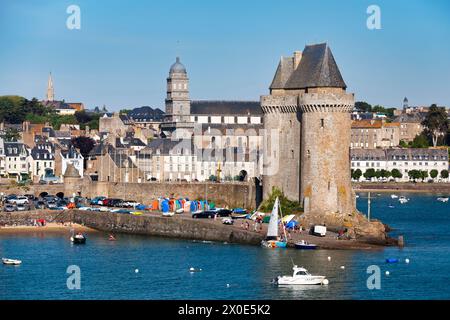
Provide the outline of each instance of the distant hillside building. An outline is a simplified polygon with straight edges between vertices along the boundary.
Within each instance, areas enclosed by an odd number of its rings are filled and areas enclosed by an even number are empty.
[[[391,170],[395,169],[399,170],[403,177],[397,181],[409,181],[408,171],[413,170],[421,170],[429,173],[433,170],[437,170],[439,174],[435,180],[438,181],[443,180],[440,176],[441,171],[449,169],[448,153],[446,149],[442,149],[422,148],[418,149],[410,148],[397,148],[395,149],[355,149],[351,150],[351,170],[360,170],[364,174],[368,169],[393,171]],[[359,180],[366,180],[362,176]],[[428,181],[429,178],[424,181]]]
[[[382,120],[358,120],[352,121],[351,134],[351,141],[350,148],[361,148],[370,149],[395,147],[399,145],[400,137],[400,123],[396,122],[389,123]]]

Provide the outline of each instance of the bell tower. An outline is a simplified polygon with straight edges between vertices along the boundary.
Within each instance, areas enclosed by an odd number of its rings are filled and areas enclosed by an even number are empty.
[[[173,122],[190,122],[190,111],[189,88],[189,80],[185,66],[180,62],[180,58],[178,56],[175,63],[171,66],[167,80],[167,94],[165,102],[167,118],[166,121]]]
[[[54,101],[54,92],[52,76],[51,72],[50,72],[48,80],[47,90],[46,99],[48,101]]]

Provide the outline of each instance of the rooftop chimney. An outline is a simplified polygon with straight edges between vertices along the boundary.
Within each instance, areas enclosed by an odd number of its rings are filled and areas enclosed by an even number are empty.
[[[300,51],[295,51],[294,54],[294,68],[295,70],[298,66],[302,57],[302,52]]]

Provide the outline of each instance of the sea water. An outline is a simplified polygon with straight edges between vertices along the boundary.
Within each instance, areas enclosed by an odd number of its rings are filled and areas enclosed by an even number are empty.
[[[450,282],[450,204],[436,201],[438,195],[402,194],[411,199],[407,204],[400,204],[397,199],[391,199],[390,194],[377,195],[372,193],[371,216],[388,224],[394,229],[392,236],[404,235],[406,245],[404,249],[393,247],[372,251],[325,250],[305,251],[290,249],[268,249],[255,246],[208,242],[199,242],[130,235],[117,235],[117,241],[108,241],[108,235],[103,233],[89,233],[86,245],[74,245],[70,243],[68,234],[47,234],[40,232],[28,234],[0,234],[0,256],[24,260],[21,266],[0,265],[0,299],[450,299],[450,286],[445,285]],[[306,268],[313,274],[326,275],[330,282],[328,286],[290,287],[279,287],[270,283],[277,275],[292,274],[292,262]],[[67,272],[69,266],[79,266],[80,289],[69,289],[66,282],[74,275]],[[371,266],[379,269],[379,289],[373,287],[373,274],[366,273]],[[360,211],[367,213],[367,194],[361,193],[357,204]],[[389,264],[384,261],[388,258],[399,259],[398,263]],[[198,272],[190,272],[190,268],[195,268]]]

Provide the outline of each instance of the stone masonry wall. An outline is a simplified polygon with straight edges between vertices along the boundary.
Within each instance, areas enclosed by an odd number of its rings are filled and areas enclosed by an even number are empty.
[[[54,195],[58,192],[64,192],[65,196],[70,196],[80,194],[86,197],[104,196],[108,197],[135,200],[147,204],[159,197],[176,197],[174,198],[186,197],[190,199],[207,199],[215,202],[218,206],[241,207],[251,209],[255,208],[256,191],[253,182],[245,183],[188,183],[184,182],[176,183],[161,183],[157,182],[147,183],[123,183],[101,182],[92,182],[86,179],[71,179],[64,184],[46,185],[32,185],[27,189],[12,187],[9,185],[0,185],[0,192],[7,194],[33,194],[37,196],[44,191]]]
[[[294,96],[261,96],[261,103],[264,114],[265,141],[264,166],[263,187],[264,197],[268,196],[274,186],[280,188],[288,198],[295,200],[300,200],[300,117],[297,106],[297,98]]]

